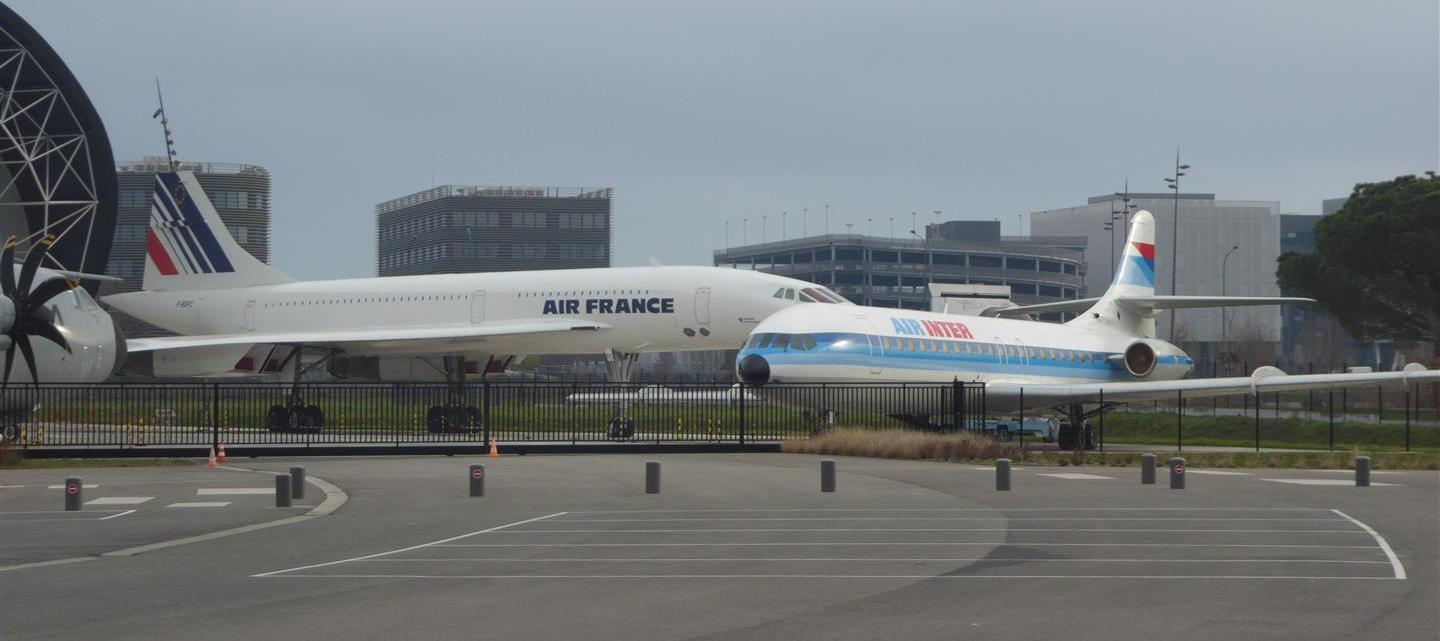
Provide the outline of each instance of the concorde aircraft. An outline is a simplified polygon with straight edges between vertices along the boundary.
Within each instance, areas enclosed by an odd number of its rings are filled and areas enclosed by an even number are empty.
[[[1440,380],[1440,372],[1413,363],[1397,372],[1343,374],[1289,375],[1274,367],[1261,367],[1248,377],[1187,379],[1194,361],[1178,347],[1155,337],[1155,318],[1160,309],[1311,303],[1310,299],[1267,297],[1159,296],[1155,295],[1154,221],[1150,212],[1135,213],[1121,265],[1110,288],[1099,298],[1008,308],[999,312],[1006,315],[1063,312],[1080,313],[1065,325],[1004,318],[965,316],[861,306],[802,306],[781,310],[756,326],[736,361],[737,375],[754,386],[774,382],[979,382],[985,384],[988,411],[1055,408],[1069,417],[1058,438],[1063,449],[1094,441],[1083,421],[1121,402],[1244,394],[1383,384],[1402,385]],[[890,408],[892,414],[913,422],[944,414],[948,395],[918,393],[889,396],[899,406]],[[811,393],[804,402],[841,404],[864,395],[853,394],[826,401]],[[827,413],[844,409],[837,406],[812,408]],[[783,390],[771,390],[775,400],[783,402]]]
[[[271,429],[315,428],[323,424],[323,410],[299,398],[299,375],[324,363],[335,375],[390,380],[442,379],[450,383],[449,402],[429,408],[427,424],[436,430],[467,429],[478,423],[478,410],[464,403],[463,383],[467,374],[495,373],[531,354],[605,354],[613,378],[627,381],[636,353],[735,349],[742,345],[750,328],[776,310],[805,302],[849,305],[840,295],[815,284],[762,273],[712,267],[667,266],[434,275],[297,282],[250,256],[231,237],[193,175],[185,171],[157,174],[142,291],[101,297],[106,304],[180,336],[130,339],[131,359],[158,376],[244,375],[272,371],[288,372],[297,383],[289,401],[270,408]]]

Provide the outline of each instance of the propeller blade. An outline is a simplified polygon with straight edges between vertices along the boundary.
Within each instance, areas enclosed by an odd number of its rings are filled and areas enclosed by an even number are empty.
[[[16,343],[12,340],[11,345],[7,348],[5,362],[3,380],[0,380],[0,388],[8,387],[8,383],[11,374],[13,363],[13,357],[16,347]]]
[[[40,283],[25,299],[25,309],[16,311],[18,317],[24,317],[29,316],[44,305],[55,296],[73,289],[78,286],[77,282],[59,278],[53,278]]]
[[[32,346],[28,335],[22,333],[14,337],[15,344],[19,346],[21,352],[25,359],[34,384],[38,386],[39,382],[37,367]]]
[[[13,293],[15,289],[14,258],[15,247],[17,243],[17,237],[12,234],[6,242],[3,250],[0,254],[0,289],[5,296],[13,298]]]
[[[19,279],[15,285],[19,297],[28,297],[38,267],[54,241],[54,236],[46,236],[37,245],[33,246],[22,266]]]
[[[22,329],[24,333],[48,339],[61,347],[68,353],[73,353],[68,341],[58,328],[49,321],[35,316],[25,318]]]

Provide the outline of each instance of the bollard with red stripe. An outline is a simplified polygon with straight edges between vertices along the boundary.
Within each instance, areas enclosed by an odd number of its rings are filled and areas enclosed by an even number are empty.
[[[83,483],[81,478],[77,477],[67,477],[64,484],[65,496],[65,511],[76,511],[81,510],[83,495]]]

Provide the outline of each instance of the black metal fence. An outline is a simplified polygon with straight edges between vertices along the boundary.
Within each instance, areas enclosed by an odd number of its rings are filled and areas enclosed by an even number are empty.
[[[458,390],[444,384],[304,384],[300,386],[244,383],[49,385],[13,387],[7,392],[11,406],[32,408],[24,419],[3,426],[5,440],[13,447],[34,450],[150,450],[228,446],[232,451],[287,446],[367,446],[368,452],[380,447],[540,444],[559,445],[630,443],[749,445],[805,437],[830,426],[895,427],[897,418],[936,429],[982,429],[986,409],[983,385],[974,384],[773,384],[762,387],[703,383],[627,384],[588,382],[487,381],[468,384]]]

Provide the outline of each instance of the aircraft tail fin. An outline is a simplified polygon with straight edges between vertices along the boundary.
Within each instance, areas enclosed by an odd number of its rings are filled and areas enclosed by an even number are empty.
[[[191,171],[158,172],[152,197],[150,225],[147,235],[146,261],[142,290],[197,290],[220,289],[290,282],[291,278],[256,259],[236,243]]]

